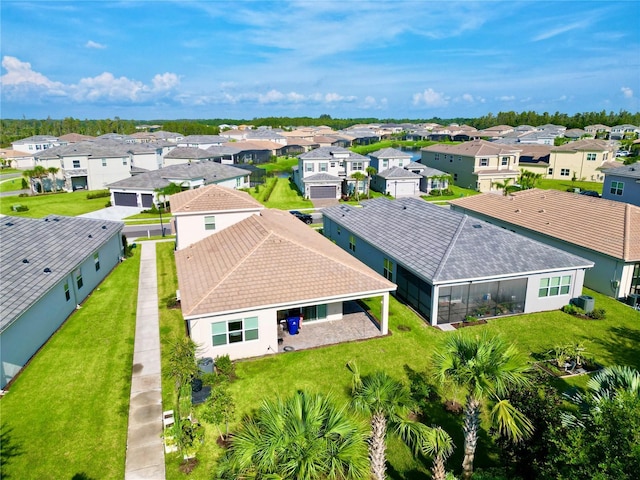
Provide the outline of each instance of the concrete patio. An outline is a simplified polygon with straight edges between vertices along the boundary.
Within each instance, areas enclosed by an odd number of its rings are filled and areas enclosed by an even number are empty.
[[[283,340],[278,347],[278,353],[287,351],[291,348],[295,350],[301,350],[346,342],[373,338],[381,336],[377,321],[366,312],[355,302],[345,302],[342,320],[313,322],[303,322],[298,335],[290,335],[284,327],[279,333],[279,337]]]

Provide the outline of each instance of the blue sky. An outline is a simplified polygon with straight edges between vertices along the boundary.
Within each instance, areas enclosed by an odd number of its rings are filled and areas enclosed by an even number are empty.
[[[248,119],[265,116],[310,116],[399,118],[474,117],[501,111],[574,112],[640,110],[640,1],[615,1],[388,1],[384,0],[300,1],[55,1],[2,0],[0,4],[1,24],[1,118],[104,118],[143,119],[210,118]]]

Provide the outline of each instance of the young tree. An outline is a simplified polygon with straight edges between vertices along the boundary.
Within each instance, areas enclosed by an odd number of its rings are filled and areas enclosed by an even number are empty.
[[[446,480],[446,468],[445,463],[448,457],[453,453],[454,447],[452,440],[448,433],[438,426],[438,427],[431,428],[427,431],[421,447],[422,453],[433,458],[432,477],[433,480]]]
[[[50,167],[47,169],[47,173],[51,176],[52,181],[52,185],[51,188],[52,192],[56,192],[57,191],[57,187],[56,182],[57,181],[56,176],[59,171],[59,168],[55,167]]]
[[[480,424],[481,403],[493,401],[490,421],[496,425],[499,432],[515,441],[528,436],[532,433],[532,427],[528,419],[512,406],[508,400],[501,398],[508,393],[508,388],[528,384],[526,373],[530,369],[524,358],[519,355],[514,345],[508,345],[498,337],[491,337],[485,332],[479,336],[474,337],[459,334],[449,336],[444,345],[434,356],[434,366],[437,378],[441,384],[451,384],[457,387],[466,389],[467,395],[464,410],[464,421],[463,425],[464,441],[463,478],[469,480],[473,473],[473,465]]]
[[[357,171],[353,173],[352,172],[351,179],[352,177],[355,181],[355,193],[356,201],[359,201],[359,183],[363,181],[366,177],[363,173]]]
[[[377,174],[377,170],[376,168],[372,166],[368,166],[366,169],[367,177],[367,198],[370,198],[370,191],[371,177]]]
[[[28,170],[24,170],[22,174],[25,179],[28,179],[29,189],[32,194],[36,193],[34,189],[33,179],[35,178],[35,174],[34,170],[30,169],[26,169]]]
[[[379,371],[367,376],[360,378],[358,370],[351,364],[347,364],[354,375],[352,386],[352,404],[358,410],[371,416],[371,431],[369,441],[369,458],[371,466],[371,473],[376,480],[384,480],[386,476],[386,439],[390,429],[416,451],[425,445],[428,429],[425,425],[406,419],[414,404],[409,390],[404,384],[390,377],[384,372]]]
[[[510,191],[512,191],[514,187],[514,186],[510,184],[513,182],[513,178],[506,178],[501,182],[493,182],[492,185],[503,191],[503,195],[506,196],[508,195]]]
[[[176,417],[181,418],[180,406],[181,402],[180,399],[183,394],[183,387],[190,384],[191,380],[198,374],[198,368],[195,357],[196,345],[194,341],[186,335],[185,337],[177,338],[173,340],[170,346],[168,363],[169,369],[168,373],[175,381],[177,394]]]
[[[366,433],[363,425],[349,415],[345,407],[339,407],[329,398],[320,394],[310,394],[300,390],[290,398],[271,401],[265,400],[256,412],[243,420],[241,427],[231,438],[231,445],[219,463],[218,478],[225,479],[251,478],[260,479],[298,479],[302,480],[327,479],[353,480],[366,478],[368,471]]]

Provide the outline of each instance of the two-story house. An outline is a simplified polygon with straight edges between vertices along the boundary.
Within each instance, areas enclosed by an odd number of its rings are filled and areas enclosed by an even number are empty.
[[[640,127],[634,125],[628,124],[621,124],[623,125],[618,125],[611,128],[610,135],[610,139],[614,140],[618,140],[626,138],[627,136],[636,135],[640,134]]]
[[[519,161],[520,149],[507,145],[496,144],[483,140],[475,140],[454,145],[450,144],[436,144],[422,149],[422,164],[445,172],[451,175],[455,184],[483,192],[497,190],[496,183],[511,179],[515,182],[519,175]]]
[[[321,147],[298,156],[298,164],[293,170],[293,180],[306,199],[338,199],[343,194],[350,195],[354,193],[356,188],[362,193],[366,193],[366,182],[354,179],[353,174],[357,172],[367,176],[366,168],[370,165],[370,158],[359,154],[342,147]]]
[[[32,154],[57,146],[65,145],[68,143],[56,137],[47,135],[36,135],[12,142],[12,148],[17,151]]]
[[[605,176],[603,188],[602,197],[608,199],[632,204],[640,207],[640,164],[634,164],[603,170]]]
[[[410,154],[394,148],[384,148],[368,154],[371,160],[370,161],[370,165],[375,168],[379,172],[395,167],[399,167],[403,168],[411,162],[412,155]]]
[[[552,147],[550,151],[549,162],[546,178],[561,180],[569,180],[575,176],[578,179],[584,179],[588,181],[603,181],[604,176],[599,169],[603,163],[614,158],[614,154],[613,147],[603,140],[587,139],[572,142],[556,147]]]

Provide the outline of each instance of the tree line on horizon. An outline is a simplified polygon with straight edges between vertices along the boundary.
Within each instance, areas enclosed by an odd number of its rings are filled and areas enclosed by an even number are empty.
[[[379,123],[435,123],[447,126],[452,123],[465,124],[479,129],[483,129],[498,125],[525,125],[538,126],[548,124],[562,125],[568,128],[583,128],[589,125],[602,124],[609,126],[624,124],[640,125],[640,112],[633,113],[623,110],[616,113],[603,110],[599,112],[587,112],[570,115],[558,112],[551,114],[532,111],[520,112],[509,111],[496,114],[491,113],[477,118],[467,118],[459,117],[447,119],[436,117],[419,119],[363,118],[333,118],[326,113],[316,117],[264,117],[251,119],[224,119],[132,120],[121,119],[117,116],[113,119],[86,119],[82,120],[71,117],[60,119],[0,119],[0,146],[7,149],[14,141],[36,135],[46,135],[59,136],[72,133],[95,136],[111,133],[130,134],[137,132],[136,126],[147,124],[160,124],[165,131],[177,132],[186,135],[215,135],[219,133],[221,125],[231,125],[248,124],[258,127],[287,128],[291,127],[324,125],[339,130],[358,124]]]

